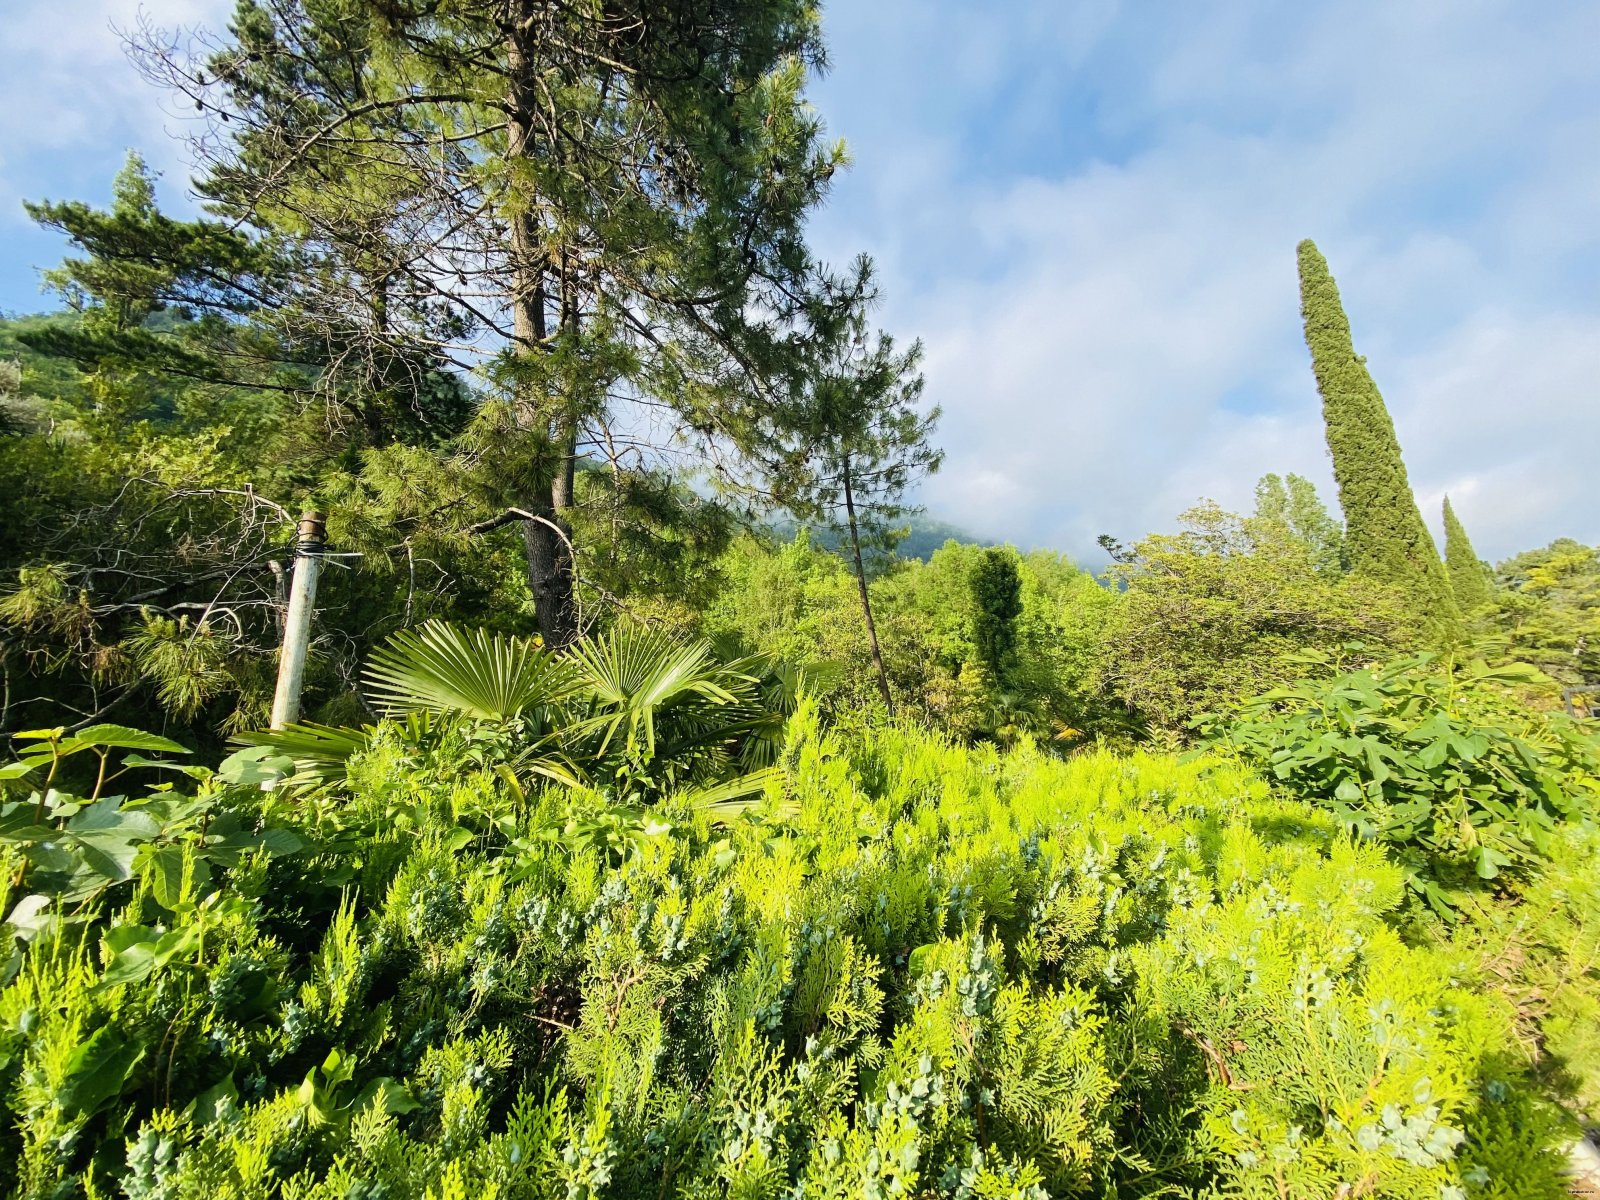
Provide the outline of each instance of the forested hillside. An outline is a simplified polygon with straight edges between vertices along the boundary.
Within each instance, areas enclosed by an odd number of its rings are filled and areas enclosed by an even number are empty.
[[[920,510],[938,491],[940,412],[923,400],[922,349],[877,329],[872,262],[824,263],[807,236],[846,158],[806,96],[826,57],[818,11],[802,2],[554,5],[533,0],[242,0],[228,29],[196,41],[141,27],[132,58],[151,86],[199,123],[189,150],[197,212],[166,213],[137,154],[120,166],[110,208],[40,198],[28,213],[71,247],[47,277],[57,308],[0,322],[0,724],[11,758],[0,770],[0,1182],[28,1200],[952,1197],[1552,1198],[1568,1194],[1569,1150],[1600,1117],[1600,730],[1600,548],[1564,538],[1491,567],[1446,499],[1439,548],[1417,504],[1398,436],[1325,258],[1309,240],[1282,260],[1300,279],[1308,409],[1319,401],[1337,496],[1294,474],[1266,474],[1241,514],[1204,499],[1088,569],[1058,551],[983,544]],[[296,717],[273,721],[295,575],[312,556],[321,569]],[[298,541],[308,511],[326,514],[326,542]]]

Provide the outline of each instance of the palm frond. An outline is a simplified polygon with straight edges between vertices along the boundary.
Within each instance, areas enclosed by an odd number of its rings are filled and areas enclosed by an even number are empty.
[[[712,823],[725,824],[761,803],[769,786],[782,778],[782,771],[772,766],[741,775],[711,786],[689,790],[681,794],[695,809],[707,812]]]
[[[399,632],[371,656],[364,674],[369,700],[387,716],[422,711],[459,714],[477,719],[504,720],[535,708],[546,708],[572,696],[578,685],[578,673],[569,662],[544,650],[536,641],[438,621],[428,621],[416,629]]]
[[[749,676],[758,684],[762,704],[770,710],[785,715],[792,714],[804,695],[821,695],[839,682],[844,672],[842,664],[827,662],[797,664],[764,652],[758,652],[728,662],[725,669]]]
[[[724,669],[714,662],[708,641],[683,642],[659,631],[633,627],[611,629],[603,639],[590,639],[573,648],[572,657],[586,688],[604,711],[589,724],[605,731],[596,755],[604,755],[619,732],[624,731],[629,748],[642,748],[647,758],[656,755],[656,718],[661,711],[690,699],[715,704],[734,704],[738,699],[725,685],[734,680],[721,678]]]
[[[340,782],[344,779],[348,758],[368,746],[375,731],[371,725],[357,729],[306,722],[288,725],[282,729],[245,732],[233,739],[237,744],[267,747],[293,761],[296,772],[283,782],[291,786],[313,786]]]

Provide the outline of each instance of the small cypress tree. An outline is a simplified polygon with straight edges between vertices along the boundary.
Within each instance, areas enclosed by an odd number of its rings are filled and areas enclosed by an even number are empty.
[[[1443,502],[1443,517],[1445,533],[1445,561],[1453,594],[1460,611],[1465,614],[1476,611],[1492,601],[1493,591],[1487,568],[1477,556],[1465,530],[1446,495]]]
[[[1401,586],[1431,625],[1449,630],[1459,616],[1437,548],[1421,517],[1409,482],[1391,416],[1362,358],[1354,350],[1350,326],[1327,263],[1313,242],[1305,240],[1297,247],[1305,334],[1323,407],[1326,433],[1346,526],[1346,553],[1353,572]]]
[[[1015,554],[1008,548],[988,548],[979,560],[972,578],[972,589],[976,610],[974,640],[978,658],[998,687],[1004,686],[1015,664],[1018,620],[1023,610],[1021,579]]]

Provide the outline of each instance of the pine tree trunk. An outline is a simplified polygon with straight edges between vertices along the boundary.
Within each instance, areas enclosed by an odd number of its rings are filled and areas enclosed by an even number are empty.
[[[874,621],[859,539],[848,453],[844,458],[843,477],[843,490],[855,570],[873,664],[880,692],[890,717],[894,717],[894,706]]]
[[[560,513],[571,504],[571,462],[575,434],[564,421],[551,422],[547,397],[520,393],[527,385],[520,383],[514,412],[523,432],[557,441],[567,455],[567,465],[554,470],[549,478],[533,480],[518,505],[538,518],[522,522],[528,579],[544,644],[558,650],[577,640],[574,572],[570,536]],[[546,278],[549,265],[535,214],[525,207],[511,215],[513,330],[519,356],[541,354],[546,336]],[[507,63],[510,82],[507,153],[511,158],[533,156],[531,117],[536,100],[525,39],[531,36],[533,21],[530,0],[512,0],[507,28]]]

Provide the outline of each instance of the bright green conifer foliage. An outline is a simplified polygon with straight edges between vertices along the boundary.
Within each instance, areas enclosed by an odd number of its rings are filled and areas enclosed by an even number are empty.
[[[1446,538],[1445,547],[1445,559],[1451,588],[1458,607],[1462,613],[1472,613],[1493,601],[1493,592],[1487,570],[1475,552],[1464,528],[1446,495],[1443,502],[1443,519]]]
[[[1438,552],[1422,520],[1410,486],[1391,417],[1362,357],[1354,351],[1350,327],[1327,263],[1313,242],[1305,239],[1298,248],[1304,329],[1323,406],[1327,438],[1345,519],[1348,559],[1355,572],[1399,585],[1415,598],[1415,604],[1434,624],[1448,626],[1458,616]]]

